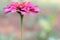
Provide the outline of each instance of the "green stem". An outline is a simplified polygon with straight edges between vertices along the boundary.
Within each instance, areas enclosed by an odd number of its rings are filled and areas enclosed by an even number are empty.
[[[19,15],[21,16],[21,29],[23,25],[23,15]]]
[[[23,40],[23,15],[20,15],[21,19],[21,40]]]
[[[23,40],[23,14],[22,16],[21,12],[18,11],[18,13],[20,16],[21,21],[20,19],[21,27],[20,25],[21,36],[20,40]]]

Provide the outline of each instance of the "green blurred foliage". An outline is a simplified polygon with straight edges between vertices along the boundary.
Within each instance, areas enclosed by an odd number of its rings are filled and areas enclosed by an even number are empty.
[[[0,33],[0,40],[7,40],[7,36],[2,33]]]
[[[49,22],[49,21],[46,20],[42,18],[39,20],[39,25],[44,29],[42,30],[50,31],[51,30],[51,26]]]
[[[51,25],[51,26],[55,23],[56,19],[56,14],[51,14],[49,17],[49,21]]]

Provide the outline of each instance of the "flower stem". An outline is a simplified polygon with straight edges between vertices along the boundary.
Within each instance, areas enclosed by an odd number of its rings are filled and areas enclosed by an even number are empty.
[[[23,40],[23,15],[20,15],[21,19],[21,40]]]
[[[21,15],[21,28],[23,25],[23,15]]]
[[[21,36],[20,40],[23,40],[23,16],[20,11],[19,13],[18,11],[19,16],[20,14],[20,19],[21,27],[20,25]]]

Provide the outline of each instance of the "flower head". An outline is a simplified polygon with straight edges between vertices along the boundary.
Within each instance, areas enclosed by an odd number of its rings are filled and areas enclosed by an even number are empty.
[[[39,12],[40,10],[38,7],[30,2],[24,2],[20,4],[20,7],[22,11],[20,12],[25,12],[22,14],[26,13],[30,13],[33,17],[34,14]]]
[[[34,14],[39,12],[40,10],[38,7],[30,2],[24,2],[20,3],[16,2],[13,2],[7,6],[4,11],[5,13],[6,14],[10,12],[19,12],[23,15],[27,14],[28,13],[32,15],[34,15]]]
[[[8,7],[5,7],[4,12],[6,14],[10,12],[16,12],[19,6],[19,3],[17,2],[13,2],[10,4],[6,6]]]

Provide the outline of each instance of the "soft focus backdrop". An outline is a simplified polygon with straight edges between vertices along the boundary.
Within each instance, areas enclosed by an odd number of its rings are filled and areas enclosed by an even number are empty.
[[[24,25],[23,25],[24,26],[24,29],[23,29],[24,31],[23,34],[24,34],[24,40],[33,40],[33,39],[35,40],[34,38],[38,38],[36,37],[36,34],[38,31],[42,31],[43,29],[40,27],[40,25],[39,25],[39,20],[40,20],[41,16],[44,16],[43,18],[45,18],[46,19],[49,15],[56,14],[56,19],[55,22],[53,23],[53,27],[52,26],[53,30],[52,31],[53,31],[52,36],[49,40],[60,40],[60,0],[22,0],[22,1],[29,1],[39,6],[41,10],[41,12],[37,14],[36,16],[33,17],[29,15],[24,16]],[[20,30],[19,29],[20,29],[20,19],[19,19],[20,18],[18,14],[15,14],[13,13],[13,14],[11,14],[10,13],[6,15],[4,15],[3,10],[6,5],[14,1],[16,1],[16,2],[21,2],[21,0],[0,0],[0,33],[4,33],[7,36],[10,35],[11,33],[15,33],[17,35],[15,37],[16,40],[19,40],[19,38],[20,36],[19,35],[20,35]],[[37,39],[36,40],[37,40]]]

